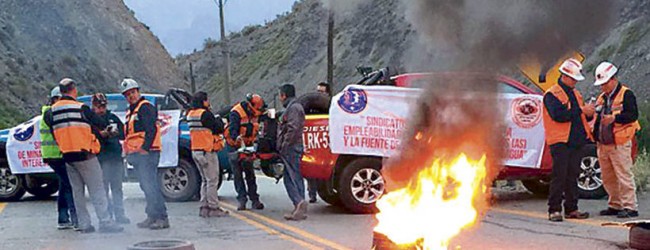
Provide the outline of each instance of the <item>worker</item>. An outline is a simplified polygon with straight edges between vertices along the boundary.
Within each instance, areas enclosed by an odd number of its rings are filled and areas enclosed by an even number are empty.
[[[307,182],[307,188],[309,199],[309,203],[316,203],[317,201],[317,193],[318,189],[322,182],[318,179],[312,178],[306,178]],[[322,94],[327,95],[327,97],[331,98],[331,95],[330,84],[329,84],[325,82],[319,82],[316,87],[317,92]]]
[[[327,94],[329,96],[331,96],[331,91],[330,84],[329,84],[325,82],[321,82],[317,84],[317,92]]]
[[[210,104],[206,92],[201,91],[194,94],[191,105],[192,106],[187,115],[187,121],[189,125],[190,133],[192,156],[193,160],[197,164],[202,180],[200,192],[200,202],[199,215],[204,218],[211,217],[224,217],[229,213],[219,206],[218,191],[218,185],[221,171],[218,159],[217,152],[223,149],[225,145],[225,141],[223,136],[224,130],[224,125],[220,117],[215,118],[214,114],[210,110]]]
[[[229,146],[235,151],[230,154],[231,164],[234,176],[234,183],[237,194],[237,199],[239,203],[237,210],[246,210],[246,205],[249,198],[252,202],[252,208],[260,210],[264,209],[264,205],[260,200],[257,190],[256,179],[252,160],[236,151],[242,148],[242,146],[249,147],[254,145],[259,129],[259,118],[264,113],[266,106],[261,96],[250,93],[246,95],[246,99],[233,107],[229,115],[229,121],[225,133],[226,140]]]
[[[66,165],[61,152],[52,134],[51,129],[45,122],[45,119],[41,119],[40,124],[41,153],[43,162],[49,165],[54,171],[58,178],[58,195],[57,199],[58,221],[57,229],[62,230],[71,229],[77,226],[77,217],[73,197],[72,190],[66,169]],[[42,117],[45,117],[45,114],[62,96],[58,85],[51,90],[49,104],[42,107]]]
[[[549,220],[556,222],[563,221],[562,210],[562,204],[564,208],[564,219],[587,219],[590,213],[578,211],[578,191],[577,180],[581,170],[581,163],[580,152],[592,139],[591,132],[587,123],[587,117],[593,117],[595,111],[593,104],[585,105],[580,93],[575,87],[578,81],[584,80],[582,73],[582,64],[578,60],[571,58],[564,61],[559,70],[561,74],[557,83],[547,90],[543,97],[544,107],[543,121],[545,126],[546,142],[550,147],[553,163],[548,204]],[[561,203],[564,196],[564,204]]]
[[[106,233],[122,232],[123,228],[115,224],[109,215],[107,199],[104,189],[101,167],[96,156],[100,150],[100,142],[92,131],[93,127],[102,130],[108,125],[86,105],[76,100],[77,94],[76,82],[70,78],[65,78],[60,81],[59,86],[62,96],[60,100],[53,104],[51,109],[46,112],[44,116],[45,122],[51,129],[57,144],[67,165],[66,170],[69,178],[78,219],[78,231],[85,233],[90,233],[96,230],[91,224],[90,216],[86,207],[86,199],[84,191],[87,186],[91,201],[96,210],[96,214],[99,220],[99,231]]]
[[[126,217],[123,202],[123,196],[124,166],[121,147],[120,140],[124,140],[124,125],[117,116],[107,109],[108,100],[103,93],[96,93],[91,97],[92,110],[108,125],[106,129],[99,131],[99,138],[101,145],[101,149],[98,157],[103,173],[104,186],[108,199],[108,203],[109,213],[118,224],[129,224],[130,220]]]
[[[148,216],[144,221],[137,223],[137,228],[146,228],[154,230],[165,229],[170,227],[165,203],[160,184],[157,177],[160,154],[162,149],[161,136],[161,131],[157,122],[158,116],[157,108],[143,97],[140,93],[140,88],[138,83],[134,80],[126,77],[120,84],[122,96],[124,95],[129,105],[126,117],[125,134],[125,140],[123,143],[123,151],[126,156],[127,162],[133,165],[139,180],[139,185],[145,196],[146,204],[145,212]]]
[[[295,101],[295,87],[290,84],[285,84],[280,87],[279,98],[282,103],[285,110],[279,120],[278,135],[278,141],[277,145],[280,156],[285,163],[285,170],[283,176],[283,181],[288,195],[294,206],[293,212],[284,215],[285,220],[303,220],[307,218],[307,212],[308,206],[305,200],[305,192],[304,181],[300,171],[300,163],[303,152],[304,151],[302,133],[304,129],[305,117],[304,107],[299,103]]]
[[[594,128],[594,133],[597,144],[598,161],[601,169],[601,175],[604,187],[609,195],[608,208],[599,213],[604,216],[616,216],[620,218],[638,217],[636,190],[632,169],[633,165],[632,154],[632,140],[635,134],[641,128],[638,119],[639,115],[636,98],[632,90],[618,81],[618,68],[610,62],[602,62],[596,69],[595,74],[596,80],[594,85],[600,87],[602,92],[597,99],[597,113]]]

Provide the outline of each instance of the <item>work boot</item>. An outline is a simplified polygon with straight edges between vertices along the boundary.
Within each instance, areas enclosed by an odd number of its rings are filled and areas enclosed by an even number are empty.
[[[240,200],[239,205],[237,208],[238,211],[242,211],[247,209],[246,207],[246,203],[244,200],[243,202],[241,201]]]
[[[208,209],[208,217],[224,217],[228,215],[229,213],[228,211],[224,210],[221,208],[217,208],[215,209]]]
[[[598,213],[602,216],[615,216],[619,214],[619,213],[623,211],[624,210],[615,209],[610,207],[606,208],[608,209],[602,210]]]
[[[165,219],[158,219],[154,220],[154,222],[150,224],[149,229],[154,230],[166,229],[170,227],[169,223],[168,218],[163,218]]]
[[[296,206],[296,210],[292,213],[292,217],[291,220],[295,220],[298,221],[303,220],[307,218],[307,214],[308,204],[305,200],[303,200]]]
[[[138,228],[149,228],[150,226],[154,221],[154,219],[153,218],[147,217],[147,219],[145,219],[145,220],[141,222],[136,224]]]
[[[617,214],[617,218],[628,218],[637,217],[639,216],[638,211],[629,209],[624,209]]]
[[[206,218],[210,216],[208,215],[210,211],[208,207],[200,207],[199,216],[203,218]]]
[[[252,208],[258,210],[263,210],[264,208],[264,204],[258,200],[259,201],[253,201],[252,204]]]
[[[99,228],[99,232],[102,233],[116,233],[121,232],[125,229],[124,228],[116,224],[111,222],[111,223],[100,224]]]
[[[75,228],[75,231],[77,231],[83,234],[91,233],[95,232],[95,228],[91,225],[85,228]]]
[[[120,216],[116,216],[115,222],[119,224],[129,224],[131,223],[130,218],[129,220],[126,216],[122,215]]]
[[[581,212],[578,210],[573,211],[568,213],[565,213],[565,218],[568,219],[585,219],[589,218],[590,214],[587,212]]]
[[[310,196],[309,203],[313,203],[312,204],[317,202],[317,197],[316,196],[312,196],[311,198]]]
[[[57,228],[59,230],[63,230],[72,229],[74,228],[74,224],[71,222],[64,222],[62,223],[58,223]]]
[[[553,222],[562,222],[563,220],[562,214],[559,212],[551,212],[553,213],[549,213],[549,220]]]

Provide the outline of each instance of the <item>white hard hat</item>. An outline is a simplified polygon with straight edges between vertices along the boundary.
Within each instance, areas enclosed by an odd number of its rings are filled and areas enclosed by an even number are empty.
[[[618,70],[616,66],[609,62],[605,61],[601,63],[600,63],[595,72],[596,81],[594,82],[594,86],[599,86],[604,84],[608,81],[616,74]]]
[[[58,97],[62,97],[62,95],[59,87],[57,86],[52,89],[50,94],[50,98]]]
[[[120,85],[122,95],[123,94],[129,90],[134,89],[139,89],[139,87],[138,83],[134,80],[129,78],[125,78]]]
[[[582,65],[580,61],[573,58],[569,58],[563,62],[559,69],[560,72],[572,78],[577,81],[581,81],[585,79],[581,72],[582,68]]]

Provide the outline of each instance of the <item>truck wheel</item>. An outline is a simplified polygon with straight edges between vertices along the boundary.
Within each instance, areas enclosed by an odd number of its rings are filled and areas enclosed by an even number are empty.
[[[26,182],[30,181],[32,185],[26,185],[26,191],[39,199],[43,199],[47,198],[51,196],[58,191],[59,186],[58,182],[58,178],[54,178],[50,179],[46,178],[36,178],[25,176]]]
[[[328,181],[322,181],[319,186],[317,191],[320,198],[327,203],[334,206],[340,206],[341,204],[341,200],[339,194],[335,192],[331,186],[329,179]]]
[[[532,180],[522,180],[522,183],[525,188],[532,193],[537,196],[543,197],[547,197],[549,193],[550,182],[548,180],[540,179],[536,179]]]
[[[159,169],[159,178],[163,195],[167,201],[174,202],[179,202],[191,200],[199,191],[201,180],[198,170],[194,165],[186,160],[181,158],[177,167],[171,168],[165,168]]]
[[[579,157],[581,158],[580,167],[582,171],[579,176],[578,181],[579,193],[579,197],[583,199],[599,199],[605,197],[607,194],[604,188],[601,176],[601,171],[596,150],[596,145],[590,144],[582,148]]]
[[[359,158],[352,161],[345,166],[340,176],[338,189],[340,198],[342,203],[350,212],[358,214],[367,213],[373,213],[377,211],[375,203],[385,191],[385,182],[380,171],[382,165],[381,160],[374,158]]]
[[[15,201],[20,200],[25,193],[24,184],[23,179],[19,176],[13,175],[8,167],[4,166],[0,166],[0,201]]]

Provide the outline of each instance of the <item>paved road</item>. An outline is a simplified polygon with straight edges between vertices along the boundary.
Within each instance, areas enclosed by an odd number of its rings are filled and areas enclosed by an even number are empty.
[[[170,238],[188,240],[194,243],[197,249],[371,249],[372,229],[375,222],[371,215],[348,215],[342,210],[320,202],[310,207],[309,220],[301,222],[285,222],[281,215],[292,208],[281,183],[276,185],[273,180],[259,177],[260,193],[268,208],[262,211],[233,212],[228,218],[201,219],[198,215],[197,202],[168,203],[170,218],[172,226],[170,230],[154,231],[137,229],[134,224],[127,225],[124,234],[80,234],[69,231],[57,231],[55,227],[56,217],[54,200],[39,201],[29,197],[20,202],[0,204],[0,249],[125,249],[130,245],[140,241]],[[460,246],[465,249],[624,249],[627,241],[627,229],[614,227],[601,227],[600,223],[609,219],[598,216],[589,220],[577,222],[551,223],[546,220],[544,199],[537,198],[522,190],[509,191],[495,190],[492,209],[485,216],[479,226],[463,234],[452,242],[452,246]],[[144,219],[144,198],[136,183],[127,183],[125,187],[127,213],[134,222]],[[234,210],[235,193],[231,182],[227,182],[220,193],[227,209]],[[593,201],[580,201],[581,208],[595,213],[607,203],[603,200]],[[640,196],[642,217],[648,218],[650,214],[650,195]]]

